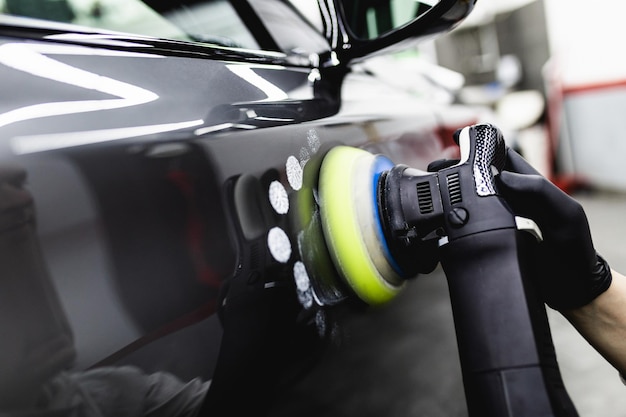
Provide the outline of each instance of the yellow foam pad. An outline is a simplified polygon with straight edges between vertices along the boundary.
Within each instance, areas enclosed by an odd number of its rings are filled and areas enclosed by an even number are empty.
[[[321,167],[318,186],[320,213],[325,240],[336,268],[347,283],[362,300],[371,305],[382,304],[393,298],[402,288],[402,282],[385,260],[380,247],[380,243],[376,243],[374,218],[375,212],[373,193],[373,169],[375,156],[369,152],[351,147],[340,146],[334,148],[325,156]]]

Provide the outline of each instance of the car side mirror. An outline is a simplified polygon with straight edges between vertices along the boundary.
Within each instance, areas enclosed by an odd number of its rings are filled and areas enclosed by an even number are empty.
[[[328,12],[325,24],[331,45],[340,61],[353,61],[376,53],[404,49],[424,38],[451,29],[462,21],[474,7],[477,0],[327,0]]]

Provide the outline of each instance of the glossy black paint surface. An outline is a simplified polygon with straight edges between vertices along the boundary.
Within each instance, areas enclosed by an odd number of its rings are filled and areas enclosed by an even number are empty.
[[[26,174],[25,188],[34,201],[36,225],[31,234],[42,250],[45,290],[31,316],[7,310],[14,320],[7,326],[19,334],[42,316],[57,317],[69,353],[57,363],[47,365],[52,369],[84,370],[96,366],[136,365],[148,372],[169,372],[185,380],[197,377],[212,378],[223,331],[215,314],[223,298],[224,284],[243,274],[259,278],[260,289],[282,288],[278,300],[297,314],[303,310],[294,281],[295,270],[303,265],[301,233],[311,219],[310,202],[302,197],[307,191],[306,167],[334,145],[345,144],[387,154],[396,162],[424,168],[429,161],[451,154],[440,132],[475,121],[475,113],[438,106],[381,83],[365,71],[318,67],[288,54],[249,51],[83,30],[0,16],[0,76],[3,98],[0,102],[0,174],[4,166]],[[286,234],[289,252],[285,260],[275,254],[268,233],[276,228]],[[279,210],[272,203],[271,184],[286,190],[289,208]],[[15,343],[50,344],[49,328]],[[18,273],[19,267],[8,262],[0,275]],[[301,325],[316,333],[317,325]],[[30,297],[17,290],[13,297]]]

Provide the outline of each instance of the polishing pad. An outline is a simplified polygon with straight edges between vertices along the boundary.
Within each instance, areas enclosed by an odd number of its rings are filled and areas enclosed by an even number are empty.
[[[321,166],[318,187],[320,212],[324,237],[335,266],[341,276],[353,291],[365,302],[372,305],[381,304],[390,300],[401,290],[404,281],[398,273],[388,249],[383,233],[377,207],[377,193],[378,179],[381,173],[392,168],[393,164],[388,158],[355,148],[343,146],[339,146],[330,150],[324,158]]]

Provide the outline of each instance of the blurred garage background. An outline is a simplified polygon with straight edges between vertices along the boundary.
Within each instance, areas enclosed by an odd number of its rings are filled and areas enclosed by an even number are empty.
[[[626,30],[623,20],[626,4],[617,0],[602,0],[597,2],[550,0],[481,0],[468,19],[460,28],[434,42],[434,53],[439,64],[459,72],[465,76],[465,85],[459,92],[460,101],[493,106],[504,126],[518,130],[533,122],[529,116],[540,114],[540,102],[534,92],[539,92],[547,105],[538,122],[545,125],[549,148],[544,148],[540,141],[524,143],[527,138],[522,137],[520,146],[535,155],[539,152],[549,152],[549,160],[536,159],[537,163],[565,185],[586,185],[616,191],[626,191],[626,168],[621,159],[626,150],[626,143],[622,138],[621,122],[626,99],[626,57],[622,51]]]

